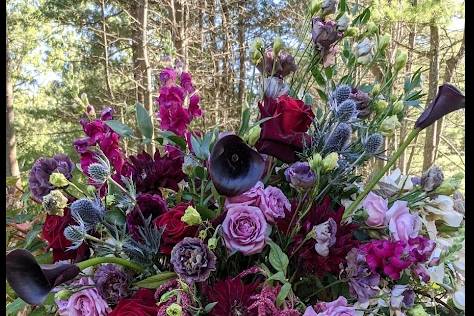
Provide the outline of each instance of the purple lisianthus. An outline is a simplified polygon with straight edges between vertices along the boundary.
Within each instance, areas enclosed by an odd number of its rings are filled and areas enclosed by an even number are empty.
[[[287,181],[297,188],[307,189],[311,187],[314,183],[316,179],[316,174],[312,171],[308,162],[297,162],[288,167],[285,171],[285,176]]]
[[[329,302],[321,302],[316,304],[313,309],[314,315],[310,311],[307,315],[305,312],[305,315],[312,316],[356,316],[356,312],[354,306],[348,306],[346,297],[340,296],[335,301]]]
[[[331,45],[335,43],[335,42],[343,37],[343,33],[338,31],[336,22],[332,21],[325,21],[319,17],[317,17],[312,19],[312,40],[318,50],[322,50],[325,51],[329,50]]]
[[[326,222],[320,224],[314,227],[315,237],[316,240],[315,249],[318,254],[326,258],[329,254],[329,248],[336,243],[337,224],[333,218],[329,218]]]
[[[122,299],[128,297],[129,293],[130,283],[130,276],[126,273],[119,267],[113,264],[107,264],[99,267],[96,271],[93,279],[97,289],[102,298],[107,301],[108,304],[115,305]]]
[[[60,300],[56,301],[58,308],[59,315],[64,316],[104,316],[109,314],[111,310],[107,303],[99,294],[97,289],[93,287],[94,283],[91,278],[84,277],[73,283],[73,286],[81,287],[86,286],[91,286],[75,293],[70,296],[68,300]]]
[[[145,193],[137,195],[137,202],[139,209],[137,207],[127,215],[126,221],[129,234],[136,240],[141,240],[142,238],[139,232],[139,227],[144,225],[143,218],[145,220],[151,216],[152,220],[164,213],[168,210],[167,205],[165,201],[160,195],[156,194],[150,194]]]
[[[421,228],[421,220],[418,215],[410,214],[406,201],[395,201],[391,208],[387,211],[386,216],[386,222],[388,222],[389,229],[392,236],[395,240],[399,240],[406,241],[410,238],[415,238]]]
[[[391,291],[390,304],[391,307],[396,309],[409,308],[414,304],[415,297],[415,293],[412,288],[411,288],[407,285],[400,285],[398,284],[393,287]]]
[[[216,257],[203,242],[201,239],[197,238],[186,237],[174,246],[171,253],[171,260],[170,260],[175,272],[185,281],[190,284],[207,280],[211,272],[215,270],[216,266]]]
[[[280,51],[276,59],[272,48],[268,48],[264,54],[264,58],[260,60],[256,66],[260,72],[267,76],[274,76],[279,78],[283,78],[293,72],[296,71],[297,67],[293,56],[283,51]]]
[[[367,225],[371,227],[381,227],[385,225],[385,217],[388,210],[388,200],[384,199],[371,191],[364,200],[362,204],[368,215],[366,222]]]
[[[66,154],[58,154],[51,158],[39,158],[34,164],[29,175],[29,185],[32,196],[37,202],[42,202],[42,198],[49,193],[54,187],[49,181],[50,175],[55,172],[62,173],[68,180],[72,180],[72,172],[74,168],[74,164]]]
[[[243,204],[233,204],[228,207],[226,216],[222,224],[222,231],[225,244],[228,249],[233,252],[238,251],[245,255],[249,255],[261,252],[265,246],[267,237],[269,233],[269,228],[264,215],[260,208]]]
[[[346,273],[349,280],[349,290],[352,296],[356,296],[359,302],[364,303],[368,301],[371,298],[377,295],[380,291],[378,287],[380,280],[380,276],[378,273],[372,272],[366,262],[365,254],[356,248],[354,248],[346,255],[347,264]]]
[[[268,186],[264,191],[265,197],[266,202],[262,210],[268,222],[274,223],[276,219],[285,217],[285,211],[290,213],[291,208],[291,204],[287,198],[282,191],[278,188],[272,186]]]

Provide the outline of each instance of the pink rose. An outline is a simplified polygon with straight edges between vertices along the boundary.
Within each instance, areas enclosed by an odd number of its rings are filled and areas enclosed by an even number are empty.
[[[409,238],[414,238],[418,236],[418,233],[421,228],[421,222],[420,217],[416,215],[410,214],[409,210],[407,206],[407,201],[396,201],[388,211],[386,214],[386,223],[388,223],[391,234],[395,240],[408,241]]]
[[[372,192],[370,192],[364,200],[363,204],[363,208],[367,211],[368,217],[366,221],[366,224],[371,227],[379,227],[384,226],[385,220],[385,216],[388,209],[388,201],[377,195]]]
[[[266,203],[262,203],[262,210],[266,218],[269,222],[274,223],[276,218],[285,218],[285,211],[289,212],[291,209],[291,205],[289,201],[282,191],[278,188],[270,186],[264,189],[264,192]]]
[[[225,207],[228,208],[233,204],[244,204],[250,206],[254,206],[263,209],[267,208],[266,202],[266,198],[264,190],[264,186],[262,182],[258,181],[252,188],[245,192],[237,196],[232,197],[228,197],[225,202]]]
[[[269,234],[269,227],[265,219],[263,212],[258,208],[253,206],[249,206],[245,204],[233,204],[228,207],[226,216],[222,224],[222,229],[224,241],[228,249],[233,252],[238,251],[245,255],[249,255],[261,252],[266,243],[266,239]]]

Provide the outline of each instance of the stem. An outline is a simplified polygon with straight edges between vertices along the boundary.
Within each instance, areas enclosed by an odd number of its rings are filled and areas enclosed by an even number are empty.
[[[363,193],[359,194],[355,201],[346,209],[343,215],[343,220],[349,217],[355,209],[359,204],[372,189],[389,169],[393,166],[398,159],[406,148],[416,136],[420,133],[421,129],[419,128],[414,128],[410,133],[405,140],[400,146],[387,163],[371,180],[365,187]]]
[[[309,296],[306,298],[308,299],[314,296],[324,290],[338,284],[347,282],[349,280],[343,279],[339,280],[337,280],[324,287],[320,289],[315,292],[314,292]]]
[[[105,263],[111,263],[118,264],[136,271],[140,273],[144,271],[144,268],[137,264],[128,260],[122,258],[114,257],[96,257],[78,263],[76,264],[81,271],[84,270],[89,267],[100,264]]]
[[[87,196],[82,190],[73,183],[71,182],[69,182],[69,186],[70,185],[78,191],[85,196]]]

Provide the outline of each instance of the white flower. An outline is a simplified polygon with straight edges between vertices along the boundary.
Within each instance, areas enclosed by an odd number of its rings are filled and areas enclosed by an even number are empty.
[[[409,191],[413,188],[412,177],[408,176],[402,175],[400,169],[397,168],[390,174],[384,177],[379,181],[378,186],[380,190],[385,194],[382,195],[390,196],[400,191]]]
[[[453,295],[453,302],[455,306],[459,309],[464,311],[465,309],[465,286],[458,288],[456,292]]]
[[[277,98],[283,95],[284,95],[288,94],[289,90],[289,86],[281,79],[276,77],[271,76],[273,77],[265,78],[264,84],[265,82],[265,96],[276,99]]]
[[[459,227],[463,219],[463,214],[459,213],[454,210],[454,203],[452,199],[448,196],[442,195],[438,195],[434,200],[430,200],[424,207],[424,211],[428,213],[428,217],[432,220],[443,220],[448,226],[455,227]]]

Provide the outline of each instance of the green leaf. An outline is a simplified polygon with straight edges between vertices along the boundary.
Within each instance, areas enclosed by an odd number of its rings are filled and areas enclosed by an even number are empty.
[[[53,259],[52,252],[46,252],[40,255],[35,256],[36,261],[40,264],[51,264],[53,263]]]
[[[283,272],[281,271],[279,271],[268,278],[269,281],[272,280],[280,281],[283,284],[287,282],[286,278]]]
[[[216,306],[218,302],[211,302],[213,303],[209,303],[204,307],[204,311],[207,313],[209,313],[215,306],[215,304]]]
[[[351,26],[356,26],[362,24],[364,24],[369,20],[371,13],[369,8],[366,8],[364,11],[353,20]]]
[[[134,285],[141,288],[155,289],[169,280],[176,277],[176,273],[165,271],[167,272],[162,272],[156,275],[151,276],[143,280],[136,282]]]
[[[6,305],[6,315],[17,315],[19,312],[21,310],[28,305],[27,304],[27,303],[22,300],[21,298],[17,298],[12,302]]]
[[[321,86],[325,86],[326,82],[320,71],[317,67],[313,67],[311,70],[311,72],[314,78],[320,87]]]
[[[307,92],[304,96],[303,101],[304,99],[304,104],[309,105],[311,105],[309,106],[313,105],[313,97],[308,93]]]
[[[178,146],[183,150],[186,150],[187,144],[185,139],[181,137],[170,131],[159,131],[158,134],[169,141]]]
[[[41,316],[48,315],[48,313],[45,307],[44,306],[40,306],[42,307],[39,307],[33,310],[29,315],[30,316]]]
[[[215,218],[216,214],[216,213],[205,206],[199,205],[198,206],[197,204],[196,209],[201,216],[201,217],[203,220],[207,220]]]
[[[41,232],[43,224],[35,224],[32,228],[27,234],[25,238],[25,243],[24,247],[26,248],[30,246],[33,241],[38,235]]]
[[[115,132],[121,136],[126,137],[133,137],[133,131],[131,128],[124,124],[119,121],[115,120],[109,120],[104,122]]]
[[[271,248],[270,250],[269,257],[270,264],[278,271],[282,271],[285,276],[286,274],[289,261],[288,257],[277,244],[272,241],[267,242]]]
[[[334,72],[334,67],[329,67],[324,69],[325,73],[325,75],[327,79],[328,80],[332,79]]]
[[[318,94],[319,95],[323,102],[327,102],[328,100],[328,98],[325,92],[320,89],[316,89]]]
[[[250,110],[247,106],[244,111],[242,113],[241,122],[238,134],[239,136],[243,136],[247,131],[249,129],[250,111]]]
[[[290,292],[291,290],[291,284],[289,283],[285,283],[281,288],[279,293],[276,299],[276,302],[277,306],[281,306],[281,305],[284,301]]]
[[[151,140],[153,136],[153,123],[149,114],[142,104],[137,102],[135,105],[136,109],[136,116],[137,124],[139,129],[142,134],[146,139]]]
[[[122,226],[125,224],[126,218],[122,211],[121,211],[117,209],[113,209],[106,212],[105,217],[106,221],[110,223],[115,225]]]

